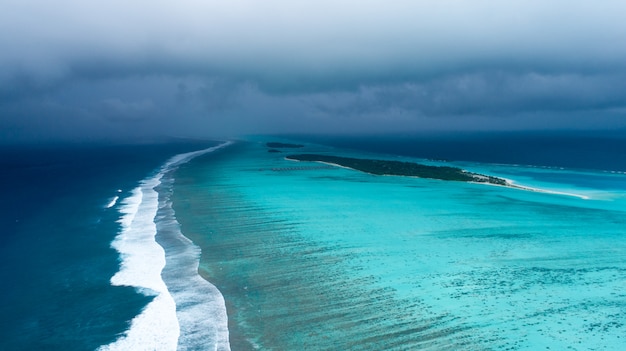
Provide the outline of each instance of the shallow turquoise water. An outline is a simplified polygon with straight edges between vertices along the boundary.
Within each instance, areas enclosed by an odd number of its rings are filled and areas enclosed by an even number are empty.
[[[351,170],[283,160],[284,154],[269,153],[261,142],[241,142],[217,153],[200,157],[177,170],[172,201],[182,232],[202,248],[200,273],[218,288],[226,300],[232,349],[404,350],[408,349],[459,350],[535,350],[539,349],[620,350],[626,347],[626,289],[626,175],[605,172],[464,163],[455,164],[469,170],[509,178],[522,185],[588,196],[588,201],[578,197],[532,192],[485,185],[389,176],[374,176]],[[295,152],[323,152],[352,157],[373,157],[369,154],[310,145]]]

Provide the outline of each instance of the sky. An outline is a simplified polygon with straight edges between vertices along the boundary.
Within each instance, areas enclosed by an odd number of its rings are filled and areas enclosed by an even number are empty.
[[[38,142],[54,140],[102,140],[137,139],[166,136],[191,137],[229,137],[246,134],[289,133],[320,133],[347,134],[445,131],[574,130],[626,129],[626,3],[622,0],[583,1],[575,0],[472,0],[398,0],[392,1],[357,0],[229,0],[150,0],[58,0],[50,3],[39,0],[0,0],[0,142]]]

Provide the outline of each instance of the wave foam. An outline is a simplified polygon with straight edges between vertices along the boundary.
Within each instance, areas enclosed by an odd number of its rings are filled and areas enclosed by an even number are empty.
[[[158,239],[166,248],[166,259],[168,264],[163,271],[162,275],[177,305],[177,314],[181,330],[178,345],[178,350],[190,350],[207,349],[223,351],[230,351],[228,325],[224,298],[216,287],[200,277],[198,273],[199,261],[201,252],[200,248],[182,234],[179,223],[176,219],[170,198],[172,186],[162,192],[168,192],[160,203],[157,223],[158,233]]]
[[[116,196],[112,198],[111,199],[107,205],[104,207],[107,209],[113,207],[117,202],[119,198],[119,196]]]
[[[164,175],[193,158],[231,144],[227,142],[215,147],[174,156],[165,163],[157,174],[142,181],[138,187],[134,189],[129,197],[123,200],[119,209],[121,216],[119,220],[121,231],[111,244],[120,254],[121,260],[119,271],[110,279],[113,286],[133,286],[143,295],[156,297],[131,322],[130,328],[113,343],[101,346],[98,350],[103,351],[126,350],[177,350],[181,333],[179,318],[185,321],[183,326],[194,325],[186,320],[191,317],[197,319],[197,313],[185,313],[199,309],[192,303],[197,299],[188,301],[192,304],[177,311],[177,305],[162,277],[162,272],[166,266],[166,251],[156,242],[157,226],[155,220],[159,207],[159,193],[154,189],[160,185]],[[187,245],[192,249],[187,257],[193,258],[196,262],[188,260],[177,264],[185,267],[189,274],[193,268],[195,279],[187,284],[204,285],[202,289],[211,293],[212,299],[210,304],[205,304],[201,309],[206,319],[208,307],[211,316],[215,316],[213,323],[216,337],[215,342],[215,350],[229,350],[226,312],[223,298],[215,287],[198,276],[197,272],[199,255],[199,250],[190,241]],[[198,330],[190,330],[182,329],[183,339],[187,339],[188,334],[198,333]],[[176,295],[185,296],[185,288],[180,292],[181,286],[176,286]],[[173,211],[170,204],[169,208],[174,222]]]

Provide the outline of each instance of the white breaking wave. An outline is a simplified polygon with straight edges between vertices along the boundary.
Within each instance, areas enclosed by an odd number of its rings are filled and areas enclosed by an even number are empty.
[[[161,274],[166,264],[165,250],[156,242],[157,227],[155,220],[159,206],[159,195],[154,188],[161,184],[161,180],[164,174],[187,162],[193,158],[231,144],[227,142],[211,148],[174,156],[165,163],[157,174],[142,181],[138,187],[134,189],[129,197],[123,200],[119,210],[122,215],[119,221],[122,229],[111,244],[120,254],[121,260],[119,271],[110,279],[113,286],[133,286],[142,294],[155,297],[131,322],[130,328],[113,343],[101,346],[98,350],[104,351],[123,350],[151,350],[159,351],[176,350],[181,332],[175,301],[162,278]],[[226,312],[223,298],[214,286],[197,276],[199,252],[192,250],[196,261],[189,269],[195,269],[195,276],[206,285],[204,289],[218,295],[210,305],[214,310],[215,328],[213,346],[207,345],[206,349],[229,350]],[[184,319],[189,318],[189,313],[183,313]],[[187,331],[183,330],[181,334],[186,335]],[[205,314],[204,318],[212,318]],[[194,248],[193,244],[189,243],[190,247]],[[184,325],[190,325],[187,320]],[[196,333],[194,329],[189,333]],[[190,310],[188,305],[185,310]],[[195,284],[201,284],[198,280]]]
[[[177,305],[177,315],[181,331],[178,342],[178,350],[205,350],[230,351],[228,324],[224,298],[217,288],[199,276],[198,269],[201,250],[193,242],[183,235],[173,209],[170,197],[172,189],[171,185],[173,179],[163,179],[164,186],[160,192],[161,197],[156,221],[159,241],[167,248],[166,259],[168,263],[162,272],[162,276]]]

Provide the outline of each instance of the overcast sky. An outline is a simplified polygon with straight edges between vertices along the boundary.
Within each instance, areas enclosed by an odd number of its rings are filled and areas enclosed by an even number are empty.
[[[393,1],[353,0],[231,0],[227,1],[199,0],[119,0],[97,1],[73,0],[1,0],[0,5],[0,137],[2,141],[81,140],[160,136],[226,137],[247,134],[296,132],[353,133],[459,130],[609,129],[626,128],[626,4],[623,0],[584,1],[572,0],[519,0],[507,1],[465,0]]]

